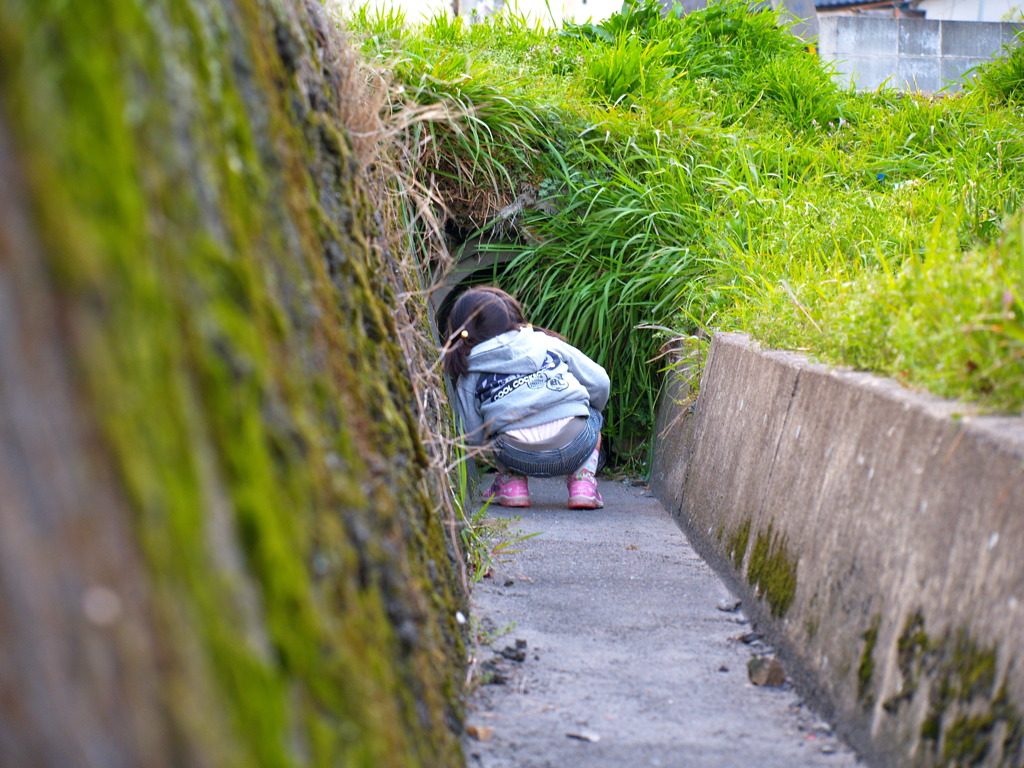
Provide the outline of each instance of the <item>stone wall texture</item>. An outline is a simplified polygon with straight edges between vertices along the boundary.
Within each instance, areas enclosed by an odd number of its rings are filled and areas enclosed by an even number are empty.
[[[0,0],[0,765],[9,768],[209,766],[458,766],[464,631],[456,618],[466,599],[456,566],[459,555],[439,513],[447,486],[424,442],[415,371],[429,368],[410,339],[434,356],[425,302],[415,301],[416,276],[403,273],[383,234],[390,225],[371,204],[337,107],[351,76],[320,3],[297,0],[113,0],[73,4],[59,0]]]

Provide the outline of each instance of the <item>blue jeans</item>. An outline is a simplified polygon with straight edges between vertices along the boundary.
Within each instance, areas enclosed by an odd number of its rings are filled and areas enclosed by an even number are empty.
[[[499,434],[493,444],[496,462],[511,471],[534,477],[553,477],[573,474],[580,468],[598,446],[603,419],[601,412],[592,408],[581,430],[575,424],[572,431],[578,432],[561,447],[551,447],[550,443],[557,440],[558,435],[550,441],[533,446]]]

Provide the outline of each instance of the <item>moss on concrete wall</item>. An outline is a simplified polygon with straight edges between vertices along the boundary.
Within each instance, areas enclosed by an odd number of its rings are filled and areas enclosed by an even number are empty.
[[[936,401],[877,378],[820,367],[793,353],[760,350],[745,337],[716,333],[695,411],[681,416],[672,399],[663,398],[651,487],[661,499],[671,500],[695,546],[738,587],[746,612],[783,656],[803,695],[833,721],[837,730],[871,765],[913,768],[940,766],[1015,766],[1024,764],[1024,697],[1020,664],[1021,626],[1022,457],[1020,420],[960,416],[963,404]]]
[[[45,295],[22,297],[26,306],[49,307],[57,337],[32,341],[68,362],[67,392],[96,439],[75,449],[96,452],[74,486],[91,499],[108,477],[129,515],[125,555],[138,561],[133,584],[107,583],[107,597],[140,588],[145,598],[118,602],[148,652],[149,699],[121,703],[150,714],[127,734],[81,733],[107,754],[104,765],[396,766],[459,765],[457,672],[464,655],[455,613],[463,604],[433,493],[406,359],[396,337],[391,264],[383,254],[346,134],[332,112],[337,84],[316,4],[290,0],[120,0],[71,4],[58,0],[0,0],[0,129],[14,175],[7,200],[32,235],[32,252],[8,240],[0,248],[0,266],[13,271],[39,256]],[[36,715],[3,713],[13,725],[0,740],[3,765],[93,764],[85,754],[70,763],[33,735]],[[88,679],[116,687],[130,669],[113,667]],[[27,627],[7,626],[3,646],[16,647]],[[8,599],[33,600],[10,583],[2,588]],[[28,680],[34,670],[23,669],[4,686]],[[108,699],[112,693],[98,689],[81,700]],[[53,694],[75,678],[69,669]],[[48,716],[76,719],[72,709]],[[68,527],[58,509],[55,529]]]
[[[922,749],[914,764],[961,766],[1020,766],[1024,751],[1024,721],[1007,691],[1004,671],[1007,665],[1000,663],[998,646],[983,647],[965,626],[934,637],[928,634],[923,613],[918,611],[908,616],[896,644],[900,691],[883,702],[885,716],[899,717],[904,711],[916,708],[924,714],[919,728]]]

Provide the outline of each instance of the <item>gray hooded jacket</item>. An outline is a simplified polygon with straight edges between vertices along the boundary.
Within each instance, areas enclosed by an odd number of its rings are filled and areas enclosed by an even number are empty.
[[[587,416],[591,407],[600,411],[607,404],[610,382],[605,370],[573,346],[554,337],[528,327],[507,332],[476,345],[468,357],[469,370],[456,383],[457,408],[467,442],[473,445],[485,444],[494,436],[512,429],[526,428],[573,416]]]

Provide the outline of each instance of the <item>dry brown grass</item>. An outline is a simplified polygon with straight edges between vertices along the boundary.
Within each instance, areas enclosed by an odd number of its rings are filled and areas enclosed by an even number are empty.
[[[373,68],[353,48],[338,16],[338,3],[328,3],[323,35],[324,65],[334,81],[338,119],[347,128],[360,169],[362,186],[375,212],[375,246],[380,250],[381,262],[397,266],[386,275],[394,294],[393,315],[397,338],[403,348],[416,401],[419,432],[430,459],[430,467],[424,474],[425,491],[437,506],[451,540],[451,548],[460,564],[460,580],[468,596],[471,580],[465,557],[461,533],[471,522],[457,488],[453,488],[454,468],[470,454],[456,436],[441,369],[438,343],[433,334],[433,318],[428,298],[433,277],[443,275],[452,262],[443,229],[453,200],[460,208],[475,209],[482,203],[466,191],[457,196],[449,183],[442,189],[436,174],[423,175],[422,169],[458,162],[439,158],[430,132],[420,132],[428,138],[416,140],[416,125],[429,123],[447,130],[459,130],[460,114],[447,104],[421,105],[408,101],[384,72]],[[483,204],[497,210],[497,201],[487,198]]]

